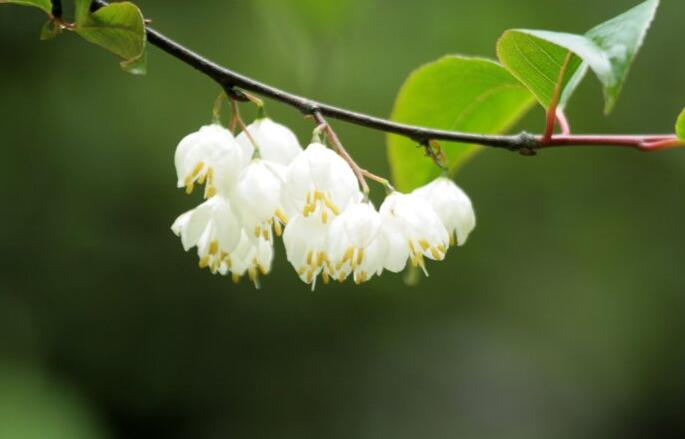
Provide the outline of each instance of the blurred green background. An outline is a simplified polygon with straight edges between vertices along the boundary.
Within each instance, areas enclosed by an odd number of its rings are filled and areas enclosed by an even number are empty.
[[[0,163],[0,438],[455,438],[580,438],[683,437],[685,433],[685,279],[685,202],[685,150],[648,155],[611,148],[550,150],[530,159],[499,150],[482,153],[463,170],[457,181],[473,198],[480,223],[466,247],[451,251],[446,262],[429,266],[431,276],[413,290],[389,273],[363,286],[331,286],[311,292],[297,278],[281,252],[261,291],[197,269],[195,254],[185,253],[169,229],[172,219],[198,202],[175,188],[173,150],[181,137],[209,121],[217,87],[203,76],[152,47],[146,78],[122,74],[115,58],[70,34],[42,44],[37,37],[44,18],[36,9],[0,6],[0,136],[3,151]],[[522,27],[580,32],[633,6],[637,0],[332,0],[138,1],[159,30],[229,67],[300,94],[381,116],[389,114],[398,88],[413,68],[449,52],[493,57],[496,38],[507,28]],[[668,132],[685,101],[685,60],[682,56],[684,1],[665,0],[614,115],[603,118],[600,87],[589,78],[570,105],[569,116],[577,132]],[[344,142],[363,166],[387,175],[383,134],[335,123]],[[295,128],[304,142],[313,126],[294,111],[271,102],[269,114]],[[541,131],[543,111],[536,108],[519,128]]]

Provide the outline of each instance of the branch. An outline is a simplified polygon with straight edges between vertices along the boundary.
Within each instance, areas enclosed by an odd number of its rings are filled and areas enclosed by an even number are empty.
[[[324,116],[372,129],[404,136],[412,139],[421,145],[434,140],[439,140],[479,145],[510,150],[526,155],[533,155],[537,149],[561,146],[616,146],[633,148],[644,151],[660,150],[681,145],[674,135],[658,135],[654,136],[628,135],[621,136],[605,135],[588,136],[564,135],[553,136],[545,141],[544,136],[531,134],[524,132],[514,135],[489,135],[436,129],[399,123],[338,107],[293,94],[250,78],[217,64],[174,41],[147,25],[147,38],[150,43],[165,52],[208,76],[216,82],[235,100],[245,100],[241,88],[290,106],[309,116]],[[93,0],[92,7],[96,9],[108,5],[104,0]],[[658,148],[651,147],[657,143]]]

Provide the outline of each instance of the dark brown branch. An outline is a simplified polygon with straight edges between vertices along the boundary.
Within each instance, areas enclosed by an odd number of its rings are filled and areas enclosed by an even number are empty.
[[[511,150],[526,155],[533,155],[536,149],[560,146],[596,146],[600,145],[629,147],[645,151],[665,149],[662,144],[674,145],[674,135],[642,136],[579,136],[567,135],[553,136],[547,142],[543,142],[543,136],[523,132],[515,135],[490,135],[433,129],[425,127],[403,124],[353,111],[316,101],[290,93],[250,78],[217,64],[174,41],[148,26],[147,37],[151,44],[208,76],[224,88],[233,99],[246,100],[240,89],[249,91],[293,107],[307,115],[320,115],[381,131],[401,135],[412,139],[422,145],[432,140],[439,140],[464,143]],[[95,9],[106,6],[107,2],[100,0],[93,0],[92,4]],[[653,143],[658,143],[660,148],[649,148]]]

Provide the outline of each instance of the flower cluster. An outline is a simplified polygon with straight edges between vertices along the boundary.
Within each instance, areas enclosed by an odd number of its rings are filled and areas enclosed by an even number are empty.
[[[185,137],[178,145],[175,156],[178,186],[190,194],[197,185],[204,185],[205,201],[194,209],[181,215],[171,227],[187,251],[196,247],[200,268],[209,268],[212,273],[230,274],[236,282],[246,275],[259,287],[259,276],[270,272],[274,254],[274,236],[282,236],[288,259],[301,279],[314,288],[319,277],[327,284],[331,279],[342,282],[351,277],[357,283],[362,283],[385,271],[400,272],[410,263],[426,272],[425,259],[441,261],[451,245],[463,245],[476,223],[470,198],[448,178],[442,177],[408,194],[392,191],[377,210],[360,189],[357,177],[347,161],[316,139],[303,150],[292,130],[263,117],[250,125],[237,137],[219,124],[208,125]]]

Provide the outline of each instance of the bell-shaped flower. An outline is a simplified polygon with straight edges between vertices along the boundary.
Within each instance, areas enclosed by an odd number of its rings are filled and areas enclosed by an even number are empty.
[[[217,271],[226,257],[236,248],[239,242],[241,227],[229,200],[221,196],[216,196],[209,199],[194,209],[178,217],[171,228],[174,233],[181,238],[184,249],[187,251],[193,247],[197,247],[198,256],[200,260],[199,264],[201,268],[209,267],[213,272]]]
[[[381,230],[381,216],[369,202],[353,202],[341,214],[332,221],[328,231],[328,246],[333,277],[342,283],[352,272],[355,283],[362,283],[383,271],[387,246]]]
[[[439,177],[432,182],[420,188],[416,189],[413,193],[428,202],[441,220],[450,236],[450,244],[454,245],[455,243],[460,246],[464,244],[476,225],[476,219],[472,203],[467,194],[450,179],[445,177]]]
[[[288,218],[282,205],[283,171],[281,165],[261,159],[254,159],[241,173],[232,192],[231,198],[242,220],[243,227],[256,237],[261,237],[270,242],[272,241],[272,230],[276,231],[277,237],[281,235],[283,225],[287,224]]]
[[[237,142],[246,148],[253,147],[253,141],[257,144],[261,158],[265,160],[287,166],[298,155],[302,152],[302,148],[296,136],[290,129],[283,125],[276,123],[268,118],[261,118],[256,120],[245,129],[250,135],[249,137],[244,131],[237,136]]]
[[[428,202],[414,194],[404,194],[395,192],[387,196],[380,209],[383,230],[388,244],[385,269],[395,272],[403,270],[408,256],[413,266],[422,268],[426,272],[424,257],[435,260],[443,260],[449,245],[449,235],[438,215],[433,209]]]
[[[290,220],[284,231],[283,238],[287,258],[303,282],[311,285],[314,290],[318,275],[322,274],[325,283],[334,271],[329,258],[327,243],[327,233],[329,225],[323,223],[313,216],[306,217],[299,215]]]
[[[286,183],[284,196],[288,199],[284,202],[292,204],[292,209],[305,217],[317,217],[322,223],[326,224],[345,209],[350,202],[360,200],[362,196],[359,188],[359,184],[354,173],[348,164],[337,154],[320,143],[312,143],[290,163],[286,175]]]
[[[177,173],[178,187],[185,187],[187,193],[192,193],[195,183],[202,184],[206,182],[205,196],[209,198],[217,192],[217,187],[230,188],[235,181],[239,173],[252,157],[253,151],[252,146],[238,144],[230,131],[218,124],[212,124],[203,127],[198,131],[183,138],[177,147],[175,154],[175,165]]]
[[[238,283],[243,276],[247,275],[257,288],[260,288],[259,275],[266,275],[270,272],[274,254],[273,243],[261,237],[255,237],[251,236],[250,232],[243,229],[237,247],[224,258],[218,270],[223,275],[231,274],[234,283]]]

